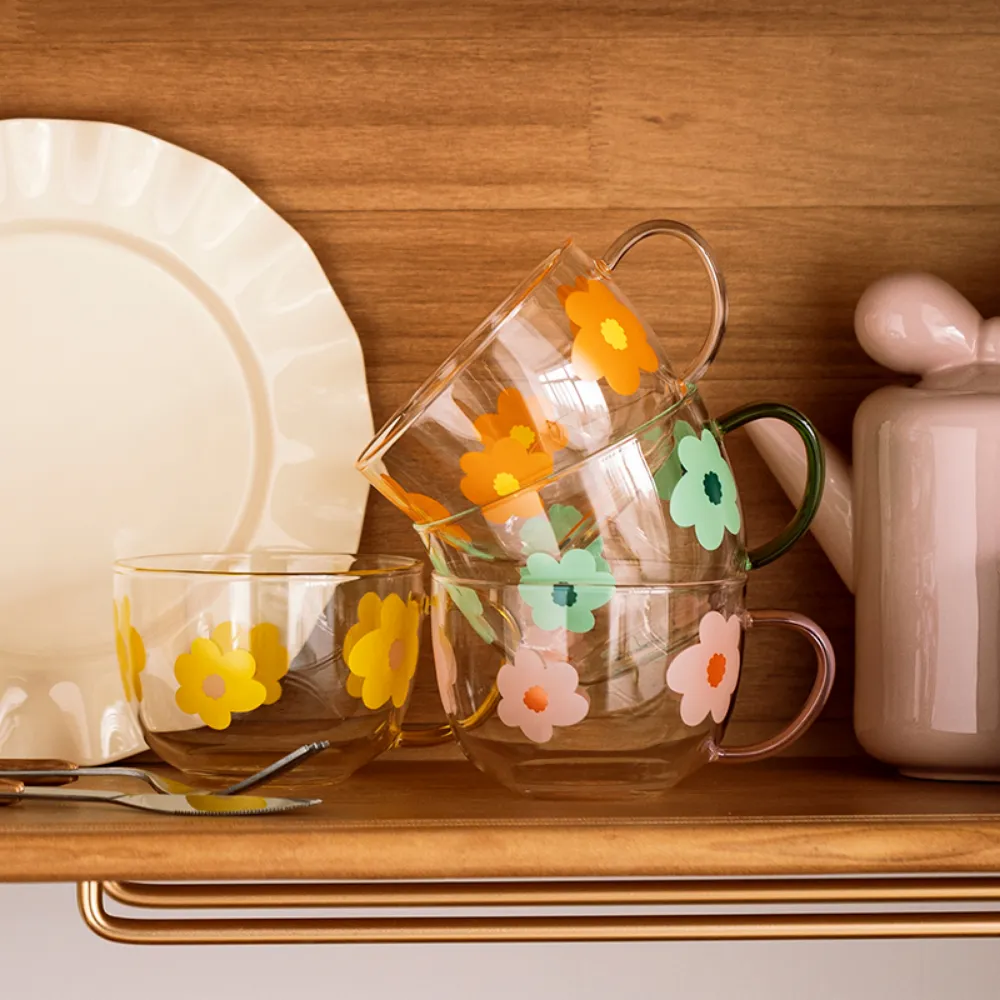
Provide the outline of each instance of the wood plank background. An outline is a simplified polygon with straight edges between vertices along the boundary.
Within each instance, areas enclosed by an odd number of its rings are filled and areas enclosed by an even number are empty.
[[[649,216],[675,217],[698,227],[713,244],[728,275],[731,297],[731,333],[703,388],[715,412],[763,397],[803,408],[835,443],[847,448],[853,411],[868,391],[893,379],[863,355],[852,334],[852,306],[869,281],[892,269],[930,269],[957,285],[984,313],[1000,312],[996,267],[1000,244],[1000,87],[1000,6],[996,0],[885,0],[668,0],[631,2],[499,0],[216,0],[0,0],[0,117],[85,117],[134,125],[216,160],[242,177],[310,240],[357,327],[366,355],[376,424],[384,420],[515,283],[568,234],[596,256],[622,228]],[[751,580],[751,605],[795,608],[814,616],[831,633],[843,667],[831,707],[806,748],[850,752],[851,599],[811,539]],[[623,265],[620,280],[680,361],[694,353],[708,316],[708,293],[695,260],[666,241],[650,241]],[[733,735],[752,739],[791,715],[811,683],[802,650],[771,635],[752,638]],[[776,532],[789,508],[749,444],[735,435],[731,445],[752,541]],[[384,500],[372,497],[364,548],[418,552],[411,530]],[[419,710],[434,711],[426,668]]]

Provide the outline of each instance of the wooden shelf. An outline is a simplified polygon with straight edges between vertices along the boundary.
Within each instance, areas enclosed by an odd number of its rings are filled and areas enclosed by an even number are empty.
[[[914,781],[856,759],[789,759],[744,767],[709,766],[660,800],[615,805],[528,801],[502,790],[465,763],[375,763],[343,786],[308,789],[326,801],[312,810],[260,819],[174,818],[133,814],[101,805],[30,803],[0,810],[0,837],[4,856],[0,879],[9,881],[164,880],[362,880],[726,876],[874,875],[931,872],[980,874],[1000,871],[1000,794],[995,786]]]

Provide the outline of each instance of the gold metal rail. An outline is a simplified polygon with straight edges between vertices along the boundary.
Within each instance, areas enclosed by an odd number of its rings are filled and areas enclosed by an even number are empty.
[[[787,904],[1000,904],[1000,878],[948,877],[910,877],[902,878],[693,880],[674,881],[638,880],[558,882],[274,884],[152,884],[125,882],[83,882],[77,894],[84,921],[96,934],[113,942],[139,944],[209,944],[539,941],[704,940],[1000,936],[1000,912],[803,913],[544,915],[523,914],[422,916],[417,915],[227,918],[139,918],[109,914],[104,894],[122,905],[154,909],[389,908],[449,909],[530,907],[745,906]]]

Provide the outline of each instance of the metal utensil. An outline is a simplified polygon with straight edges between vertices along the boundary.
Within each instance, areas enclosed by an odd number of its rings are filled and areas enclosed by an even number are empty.
[[[71,762],[59,760],[24,760],[0,759],[0,779],[15,779],[33,786],[56,786],[71,783],[81,777],[124,777],[142,780],[158,792],[165,794],[191,795],[208,794],[219,796],[232,796],[248,791],[281,776],[330,746],[329,741],[318,741],[301,747],[250,776],[222,790],[201,790],[143,769],[125,766],[106,766],[78,767]]]
[[[209,794],[192,794],[188,795],[153,793],[133,795],[112,791],[84,789],[26,787],[20,791],[0,788],[0,799],[16,801],[37,800],[68,802],[94,802],[165,814],[205,816],[248,816],[283,812],[320,804],[320,799],[282,798],[268,798],[248,795],[224,796]]]
[[[0,779],[0,791],[16,793],[23,791],[24,787],[23,783],[19,781]],[[0,806],[10,805],[15,804],[16,800],[5,798],[0,798]]]

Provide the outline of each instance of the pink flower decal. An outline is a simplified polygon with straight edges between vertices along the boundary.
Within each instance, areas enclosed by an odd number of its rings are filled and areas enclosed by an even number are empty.
[[[589,701],[577,691],[579,677],[574,667],[567,662],[521,645],[518,649],[512,662],[505,663],[498,673],[497,686],[502,698],[497,710],[500,719],[506,726],[519,728],[528,739],[536,743],[545,743],[551,740],[555,726],[571,726],[583,720],[589,712]]]
[[[678,654],[667,668],[666,681],[668,688],[682,696],[680,710],[682,721],[689,726],[697,726],[710,714],[716,723],[723,722],[729,710],[731,699],[739,678],[740,660],[741,621],[737,614],[727,618],[715,611],[710,611],[702,618],[699,625],[699,642]]]
[[[457,704],[455,694],[455,686],[457,682],[457,665],[453,647],[442,625],[435,623],[432,628],[432,640],[437,684],[442,705],[446,713],[450,716],[454,716],[457,712]]]

